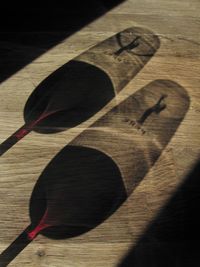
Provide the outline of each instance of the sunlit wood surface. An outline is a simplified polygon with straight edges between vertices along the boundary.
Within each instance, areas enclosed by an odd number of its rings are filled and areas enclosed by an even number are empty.
[[[87,26],[77,33],[45,53],[8,79],[0,85],[0,141],[2,142],[24,123],[23,118],[24,105],[29,95],[42,80],[59,67],[96,44],[124,29],[135,26],[147,28],[158,35],[161,43],[158,51],[145,66],[109,104],[92,118],[72,129],[54,134],[40,134],[33,131],[0,158],[0,250],[4,250],[29,224],[29,199],[35,183],[41,172],[52,158],[65,146],[86,129],[110,110],[138,90],[155,80],[161,79],[174,81],[184,87],[190,98],[190,107],[183,121],[157,161],[127,200],[115,213],[99,226],[86,234],[71,239],[61,240],[51,240],[40,235],[8,266],[23,267],[44,266],[59,267],[116,267],[132,246],[137,243],[137,239],[141,236],[144,230],[177,188],[184,180],[199,158],[200,148],[200,68],[199,64],[200,56],[200,37],[199,33],[200,25],[200,0],[162,0],[129,0]]]

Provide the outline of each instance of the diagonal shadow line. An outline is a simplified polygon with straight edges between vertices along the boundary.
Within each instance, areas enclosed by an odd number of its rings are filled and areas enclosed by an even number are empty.
[[[193,267],[200,266],[199,248],[200,234],[200,218],[197,213],[200,209],[200,160],[188,175],[183,183],[165,206],[160,211],[154,220],[149,226],[136,245],[133,246],[118,266],[119,267],[172,267]]]
[[[48,50],[70,36],[72,34],[76,32],[97,18],[103,15],[111,9],[125,0],[84,0],[86,1],[78,0],[69,0],[67,3],[67,7],[52,5],[44,8],[38,7],[18,8],[18,10],[4,9],[4,20],[0,25],[0,82],[2,82],[18,71]]]

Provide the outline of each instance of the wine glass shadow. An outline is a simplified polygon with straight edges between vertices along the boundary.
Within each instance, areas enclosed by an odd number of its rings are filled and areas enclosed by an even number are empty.
[[[159,266],[166,267],[195,267],[200,265],[199,251],[200,229],[199,227],[200,223],[198,212],[200,209],[200,181],[199,177],[200,173],[200,162],[197,162],[195,167],[191,171],[185,179],[181,186],[177,190],[166,205],[161,209],[156,217],[139,240],[136,245],[134,245],[123,259],[117,266],[120,267],[161,267]]]
[[[27,125],[36,120],[43,114],[51,114],[37,123],[33,130],[42,133],[53,133],[65,130],[75,126],[88,119],[91,117],[108,103],[115,95],[115,91],[110,77],[101,69],[88,63],[74,60],[71,60],[62,66],[50,75],[36,87],[26,102],[24,109],[24,119]]]
[[[40,232],[46,237],[59,239],[77,236],[86,232],[94,228],[115,212],[118,207],[124,202],[127,197],[126,191],[119,169],[113,160],[104,153],[92,148],[73,146],[67,146],[58,153],[46,167],[40,176],[34,188],[30,202],[30,216],[33,229],[38,224],[47,209],[48,216],[45,223],[53,226],[48,228]]]
[[[133,191],[156,161],[160,154],[171,139],[185,116],[189,106],[189,97],[185,89],[172,81],[160,80],[156,80],[135,93],[127,99],[116,109],[116,107],[91,127],[97,128],[95,133],[94,129],[88,133],[93,134],[88,136],[86,131],[81,134],[76,141],[74,141],[64,148],[54,157],[41,174],[33,190],[30,202],[30,212],[31,224],[13,241],[9,247],[4,250],[0,256],[0,266],[5,266],[10,262],[40,233],[50,238],[59,239],[74,237],[86,233],[95,228],[115,212]],[[131,133],[137,138],[133,143],[131,158],[125,158],[123,152],[127,144],[122,142],[119,135],[112,135],[111,139],[105,133],[98,135],[99,130],[106,126],[110,129],[115,125],[117,130],[122,129],[118,127],[118,123]],[[144,146],[145,140],[145,135],[138,135],[137,129],[132,129],[132,125],[127,125],[126,114],[130,115],[131,123],[134,118],[139,119],[136,123],[145,123],[146,130],[155,135],[158,139],[160,144],[159,151],[155,150],[155,144],[147,137],[150,142],[148,146]],[[121,165],[117,163],[119,158],[126,162],[127,168],[131,167],[130,178],[130,183],[126,184],[122,177],[122,173]],[[144,156],[147,152],[151,160],[151,162]],[[163,98],[163,93],[168,93],[167,99]],[[115,152],[118,148],[118,152],[113,154],[113,147]],[[34,237],[29,235],[35,233]],[[37,227],[42,225],[45,228]],[[161,102],[166,100],[166,104]],[[150,120],[151,115],[154,119]],[[128,145],[130,148],[130,139]],[[130,167],[127,163],[131,163]],[[103,145],[106,145],[103,150]]]

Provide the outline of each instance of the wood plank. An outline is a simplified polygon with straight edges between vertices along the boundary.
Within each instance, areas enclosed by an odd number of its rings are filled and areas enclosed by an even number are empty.
[[[200,55],[200,37],[199,32],[200,20],[199,16],[200,4],[198,0],[168,1],[129,0],[122,4],[47,52],[4,82],[0,86],[0,137],[1,143],[24,123],[23,118],[24,105],[31,93],[39,83],[55,70],[71,59],[79,55],[91,47],[119,32],[130,27],[139,27],[147,29],[159,36],[160,42],[160,47],[158,51],[144,67],[108,105],[91,118],[72,129],[54,134],[43,134],[32,132],[0,158],[1,167],[0,172],[1,191],[0,210],[0,250],[3,251],[22,231],[29,223],[29,199],[35,183],[43,170],[59,151],[73,140],[93,125],[101,117],[139,90],[155,80],[171,80],[186,89],[190,99],[190,107],[176,132],[154,165],[144,177],[135,190],[116,212],[96,228],[89,232],[71,239],[55,240],[40,235],[8,266],[43,266],[98,267],[102,266],[113,267],[118,265],[131,247],[137,244],[137,241],[151,221],[184,180],[199,158],[200,150],[200,121],[199,117],[200,107],[200,93],[199,89],[200,77],[199,59]],[[112,64],[106,66],[112,71]],[[121,79],[120,75],[116,78]]]

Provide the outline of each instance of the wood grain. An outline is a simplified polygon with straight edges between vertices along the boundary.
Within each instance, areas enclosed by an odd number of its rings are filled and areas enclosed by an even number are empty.
[[[115,101],[111,101],[106,107],[89,120],[70,130],[50,135],[32,132],[0,158],[0,196],[0,250],[4,250],[29,223],[29,199],[35,183],[42,171],[53,157],[66,145],[115,106],[137,91],[156,79],[171,80],[179,84],[186,89],[190,98],[190,107],[180,126],[155,164],[146,175],[125,203],[110,217],[103,223],[88,233],[71,239],[61,240],[52,240],[40,235],[9,265],[26,267],[41,266],[59,267],[63,266],[76,267],[98,267],[102,266],[109,267],[117,266],[130,247],[137,243],[137,240],[160,209],[173,194],[199,158],[200,150],[200,93],[199,89],[200,81],[200,69],[199,65],[200,51],[200,37],[199,33],[200,19],[199,15],[200,5],[198,0],[169,1],[129,0],[123,4],[97,20],[41,56],[1,84],[0,89],[0,141],[2,142],[18,128],[23,124],[23,109],[29,95],[42,80],[59,67],[90,47],[127,28],[135,26],[147,28],[158,35],[161,43],[158,51],[142,70],[117,96]]]

